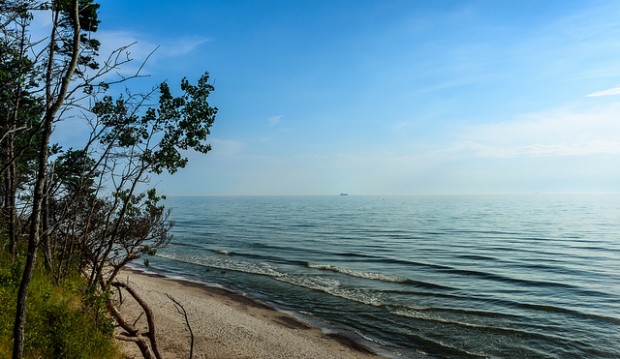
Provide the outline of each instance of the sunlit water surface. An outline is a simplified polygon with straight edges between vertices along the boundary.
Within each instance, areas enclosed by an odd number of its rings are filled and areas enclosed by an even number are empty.
[[[532,195],[528,196],[426,196],[402,197],[350,196],[302,197],[181,197],[168,199],[167,204],[173,209],[174,241],[149,261],[152,269],[165,274],[222,285],[244,293],[330,330],[347,333],[393,357],[439,358],[620,358],[620,195]]]

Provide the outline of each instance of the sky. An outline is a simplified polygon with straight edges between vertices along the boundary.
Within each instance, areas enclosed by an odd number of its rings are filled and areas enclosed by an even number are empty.
[[[193,81],[207,70],[215,87],[209,103],[219,109],[209,140],[214,149],[206,155],[189,153],[189,166],[173,175],[152,178],[160,191],[172,195],[324,195],[344,193],[359,195],[606,192],[620,192],[620,1],[588,0],[425,1],[419,0],[175,1],[101,0],[100,27],[96,37],[103,42],[102,53],[136,41],[130,52],[137,61],[124,69],[129,73],[156,47],[143,72],[150,76],[128,83],[132,89],[148,88],[163,80],[175,87],[184,76]],[[61,139],[80,135],[61,125],[56,133]]]

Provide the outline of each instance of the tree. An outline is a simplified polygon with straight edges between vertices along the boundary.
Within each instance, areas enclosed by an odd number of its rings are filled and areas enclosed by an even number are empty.
[[[37,173],[34,188],[28,243],[28,248],[25,267],[18,293],[16,315],[14,326],[14,336],[13,359],[23,358],[24,338],[24,330],[26,318],[26,304],[27,294],[36,260],[38,246],[41,234],[41,213],[44,197],[44,186],[47,180],[47,169],[50,139],[52,131],[53,123],[66,98],[72,78],[80,60],[80,49],[82,28],[80,10],[90,6],[89,2],[76,0],[72,1],[52,1],[53,23],[47,52],[47,65],[45,73],[44,87],[45,95],[44,102],[45,106],[42,123]]]
[[[121,77],[115,80],[101,81],[103,77],[132,59],[123,55],[128,47],[117,48],[101,64],[96,61],[100,44],[90,36],[98,29],[97,5],[91,0],[64,0],[42,1],[0,1],[0,29],[2,36],[0,44],[0,151],[6,155],[0,162],[3,210],[11,251],[15,252],[17,216],[15,206],[18,191],[26,194],[24,203],[28,204],[28,236],[25,266],[19,288],[14,326],[14,359],[23,357],[27,294],[39,250],[43,251],[46,267],[59,281],[70,266],[76,266],[88,273],[90,288],[104,294],[113,287],[122,288],[115,278],[121,268],[145,253],[151,253],[170,242],[168,212],[161,203],[162,196],[148,185],[149,176],[163,172],[174,173],[188,163],[185,151],[209,152],[210,146],[205,142],[218,110],[208,104],[207,99],[213,90],[206,72],[194,86],[185,77],[181,82],[181,96],[175,97],[167,83],[162,83],[147,94],[133,94],[129,91],[115,99],[107,93],[111,86],[139,76]],[[91,131],[82,148],[63,150],[62,144],[54,145],[49,142],[56,122],[62,121],[70,108],[80,108]],[[45,11],[53,16],[50,34],[43,42],[32,41],[27,33],[33,10]],[[151,350],[155,357],[159,356],[152,331],[149,346],[139,335],[136,339],[146,356]],[[107,306],[119,323],[124,322],[109,300]],[[156,97],[158,106],[147,106]],[[35,144],[38,151],[29,151]]]
[[[27,29],[32,18],[24,8],[24,4],[18,4],[11,9],[7,9],[0,18],[0,32],[2,36],[0,43],[0,176],[2,180],[2,211],[9,241],[9,250],[14,256],[18,226],[15,200],[19,186],[24,180],[23,173],[27,171],[28,163],[33,157],[32,147],[36,145],[40,138],[37,134],[42,110],[42,100],[31,93],[37,87],[35,66],[35,62],[29,59],[26,55],[30,49],[30,45],[27,40]]]
[[[187,158],[183,156],[182,151],[191,150],[206,153],[212,148],[204,142],[218,110],[208,105],[207,98],[214,88],[208,83],[209,77],[206,72],[198,81],[197,85],[192,85],[185,77],[181,82],[182,97],[173,97],[167,83],[160,84],[157,89],[145,96],[127,96],[121,96],[115,100],[107,95],[92,108],[96,116],[92,125],[93,131],[98,134],[98,140],[92,155],[99,154],[98,162],[102,168],[99,172],[102,176],[97,183],[111,183],[113,194],[109,200],[105,226],[108,230],[89,246],[104,247],[95,249],[87,248],[91,254],[92,268],[91,278],[98,278],[103,290],[107,290],[118,272],[126,263],[138,257],[145,252],[150,252],[166,244],[169,240],[165,224],[167,215],[162,206],[158,204],[161,199],[153,187],[137,194],[138,185],[143,184],[150,174],[173,173],[187,164]],[[145,101],[155,94],[160,95],[158,108],[144,106]],[[110,263],[114,269],[106,279],[102,278],[105,263]]]

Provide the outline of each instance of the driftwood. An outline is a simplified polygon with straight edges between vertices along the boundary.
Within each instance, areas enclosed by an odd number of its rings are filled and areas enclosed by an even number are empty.
[[[117,288],[121,305],[123,301],[122,289],[126,290],[140,306],[143,310],[133,324],[129,323],[122,315],[111,299],[108,299],[107,308],[120,327],[124,329],[124,333],[115,336],[116,339],[136,343],[145,359],[162,359],[161,355],[159,351],[156,339],[156,335],[154,317],[153,313],[148,305],[136,291],[126,283],[115,281],[110,285]],[[168,297],[175,305],[178,312],[184,316],[185,323],[190,334],[190,346],[189,359],[193,359],[195,337],[189,319],[187,311],[181,303],[168,293],[165,293]],[[148,332],[140,334],[140,330],[136,328],[136,324],[144,314],[146,317],[148,328]],[[146,341],[144,337],[149,339],[150,344]]]
[[[121,336],[116,336],[118,339],[122,338],[126,341],[131,341],[135,342],[138,346],[142,354],[145,359],[152,359],[156,357],[146,341],[143,337],[139,335],[139,331],[132,325],[125,320],[122,316],[119,310],[114,305],[110,299],[109,299],[107,303],[107,308],[109,312],[116,321],[120,327],[126,331],[125,335]]]
[[[186,324],[190,334],[190,348],[189,359],[193,359],[194,339],[194,334],[190,324],[189,321],[187,313],[183,305],[182,305],[173,297],[170,294],[166,293],[169,299],[173,301],[176,305],[177,306],[177,310],[179,313],[184,315],[185,321]]]
[[[117,339],[135,342],[138,346],[142,354],[145,359],[162,359],[156,340],[156,333],[153,313],[147,303],[140,297],[136,291],[127,284],[116,281],[110,284],[117,288],[120,292],[121,288],[126,290],[136,301],[140,305],[147,320],[148,332],[142,333],[137,329],[135,327],[135,323],[132,325],[123,318],[120,312],[109,298],[107,305],[109,311],[118,323],[126,332],[122,337]],[[149,340],[150,346],[144,338],[146,336]]]

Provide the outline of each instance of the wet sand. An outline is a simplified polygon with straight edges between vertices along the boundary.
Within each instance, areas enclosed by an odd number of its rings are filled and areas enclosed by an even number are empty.
[[[329,358],[356,359],[381,358],[365,346],[345,336],[337,334],[327,334],[293,317],[275,310],[264,304],[250,299],[240,294],[223,289],[129,270],[125,270],[118,275],[118,280],[129,284],[147,302],[154,314],[159,348],[164,358],[189,358],[191,336],[186,324],[184,315],[167,295],[171,296],[185,308],[195,338],[193,358],[231,359],[242,358],[286,359],[303,358]],[[120,309],[130,324],[137,320],[136,327],[146,331],[146,321],[134,300],[124,291]],[[140,352],[133,342],[118,341],[127,358],[141,358]]]

